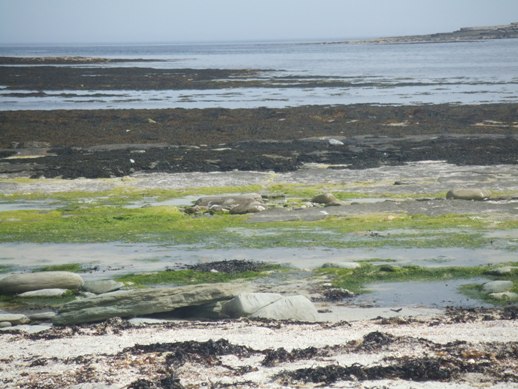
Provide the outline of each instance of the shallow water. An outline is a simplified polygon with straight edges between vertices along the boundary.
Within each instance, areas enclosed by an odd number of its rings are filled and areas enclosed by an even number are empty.
[[[183,44],[104,46],[76,46],[50,47],[40,46],[0,47],[0,56],[57,56],[72,55],[117,58],[141,58],[161,61],[81,65],[65,66],[98,67],[130,66],[175,69],[187,68],[204,69],[262,69],[261,75],[248,79],[254,82],[257,78],[268,83],[268,87],[239,88],[211,90],[123,90],[20,91],[28,96],[10,96],[12,91],[0,89],[0,110],[40,109],[173,108],[196,108],[217,107],[232,108],[281,107],[305,105],[350,104],[364,103],[377,104],[429,104],[448,103],[475,104],[518,101],[518,39],[441,44],[385,45],[327,45],[319,43],[285,42],[270,42],[207,44]],[[337,80],[347,84],[328,87],[321,83]],[[39,97],[30,96],[34,92],[46,92]],[[302,86],[309,81],[314,84],[310,87]]]

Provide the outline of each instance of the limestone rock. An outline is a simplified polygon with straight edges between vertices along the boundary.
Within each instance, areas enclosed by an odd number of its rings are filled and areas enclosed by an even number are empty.
[[[48,321],[52,319],[56,316],[56,313],[52,311],[45,311],[47,312],[43,312],[33,313],[29,315],[29,319],[32,321]]]
[[[236,318],[244,316],[250,316],[265,306],[270,304],[282,298],[282,295],[275,293],[242,293],[223,305],[222,309],[222,313],[228,316]]]
[[[517,301],[518,301],[518,293],[507,291],[508,292],[490,293],[489,296],[491,297],[498,300],[504,300],[512,302]]]
[[[311,202],[314,203],[323,204],[326,206],[337,206],[345,204],[339,200],[331,193],[325,193],[316,196],[312,198]]]
[[[288,320],[312,322],[317,320],[318,313],[312,302],[304,296],[300,295],[296,296],[290,296],[281,298],[273,303],[262,308],[249,317],[276,320]]]
[[[22,314],[18,314],[0,313],[0,322],[8,322],[14,325],[22,324],[26,324],[30,322],[30,320],[27,316]]]
[[[309,299],[303,296],[292,296],[284,297],[278,294],[272,293],[243,293],[223,305],[222,310],[223,314],[233,317],[239,317],[243,316],[247,317],[277,320],[315,321],[318,315],[316,309]]]
[[[63,289],[70,289],[75,290],[81,288],[84,283],[82,277],[72,272],[56,271],[54,272],[40,272],[32,273],[12,274],[0,279],[0,294],[14,294],[43,289],[52,289],[56,288]]]
[[[53,320],[54,324],[61,325],[74,324],[99,321],[114,317],[130,318],[138,316],[172,311],[178,308],[208,304],[221,300],[230,299],[242,291],[243,286],[238,284],[205,284],[171,288],[154,288],[112,292],[74,301],[63,305],[59,313]]]
[[[18,293],[18,297],[28,298],[37,297],[61,297],[66,293],[68,292],[68,289],[52,288],[50,289],[42,289],[30,291],[19,294]]]
[[[447,192],[446,197],[448,199],[471,200],[478,201],[482,201],[487,200],[492,196],[490,191],[478,188],[459,188],[457,189],[453,189]]]
[[[482,288],[484,292],[489,293],[497,293],[509,291],[513,286],[513,282],[512,281],[504,280],[499,280],[497,281],[491,281],[484,284],[483,284]]]
[[[85,281],[83,288],[85,291],[90,292],[96,294],[101,294],[110,292],[118,290],[122,288],[125,284],[112,280],[93,280],[89,281]]]

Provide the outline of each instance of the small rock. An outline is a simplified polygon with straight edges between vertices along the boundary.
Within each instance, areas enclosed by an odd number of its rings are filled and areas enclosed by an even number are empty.
[[[477,201],[481,201],[488,200],[491,196],[491,192],[483,189],[471,188],[460,188],[458,189],[454,189],[447,192],[446,197],[448,199],[470,200]]]
[[[326,206],[337,206],[345,204],[339,200],[331,193],[324,193],[313,197],[311,201],[312,203],[323,204]]]
[[[513,301],[518,301],[518,293],[507,291],[505,292],[491,293],[488,295],[492,298],[499,300]]]
[[[68,289],[52,288],[50,289],[43,289],[25,292],[20,294],[18,294],[18,297],[26,298],[41,297],[61,297],[69,291]]]
[[[489,293],[495,293],[506,292],[510,290],[513,286],[513,282],[512,281],[504,280],[500,280],[496,281],[491,281],[484,284],[483,284],[482,288],[484,292]]]
[[[342,141],[335,139],[332,138],[328,140],[329,145],[338,146],[342,146],[345,144]]]
[[[35,290],[48,289],[53,289],[57,288],[62,289],[68,289],[75,290],[81,288],[84,282],[80,275],[70,272],[60,271],[51,272],[42,272],[30,273],[12,274],[0,279],[0,293],[5,294],[17,294]]]
[[[112,280],[93,280],[91,281],[86,281],[83,286],[83,290],[96,294],[101,294],[110,292],[121,289],[125,284]]]
[[[25,324],[30,322],[30,320],[26,315],[20,314],[15,314],[4,313],[0,314],[0,322],[8,322],[12,324],[12,325]]]
[[[155,124],[158,123],[154,120],[150,118],[148,118],[147,121],[149,124]]]
[[[12,326],[12,324],[11,323],[6,321],[2,321],[1,323],[0,321],[0,328],[7,328]]]

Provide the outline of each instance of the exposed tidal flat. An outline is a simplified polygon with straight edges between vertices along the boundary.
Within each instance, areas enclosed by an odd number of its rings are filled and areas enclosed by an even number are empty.
[[[498,66],[465,67],[465,79],[454,76],[466,58],[453,53],[453,71],[437,65],[427,78],[410,69],[385,76],[369,74],[376,64],[362,62],[367,74],[340,75],[337,69],[321,64],[322,78],[294,66],[285,72],[257,64],[207,69],[202,54],[193,51],[193,58],[140,63],[69,58],[3,66],[0,121],[0,315],[1,323],[0,382],[8,387],[192,387],[288,387],[324,385],[342,387],[416,386],[416,380],[426,387],[516,386],[518,262],[518,214],[516,81],[509,71],[510,40],[484,48],[509,53]],[[376,105],[375,93],[385,90],[389,105]],[[345,105],[359,93],[372,104]],[[409,88],[404,99],[394,100],[394,91]],[[396,48],[398,52],[413,58],[414,49]],[[433,55],[453,52],[436,46]],[[424,102],[416,92],[416,86],[430,99]],[[311,46],[316,59],[324,48]],[[462,42],[456,51],[465,53],[469,46]],[[332,47],[332,58],[345,58]],[[232,99],[238,107],[225,106]],[[212,59],[222,61],[219,51]]]

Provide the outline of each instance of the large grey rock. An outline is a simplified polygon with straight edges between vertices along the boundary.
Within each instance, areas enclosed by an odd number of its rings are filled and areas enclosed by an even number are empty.
[[[0,294],[14,294],[43,289],[52,289],[56,288],[73,290],[81,288],[84,283],[82,277],[72,272],[56,271],[54,272],[40,272],[32,273],[12,274],[0,279]]]
[[[252,194],[222,196],[209,196],[203,197],[197,200],[193,209],[197,207],[205,207],[210,210],[215,211],[230,211],[230,213],[239,214],[260,212],[265,210],[266,208],[262,200],[262,195],[254,193]]]
[[[221,311],[224,315],[235,318],[252,315],[263,307],[281,299],[282,295],[275,293],[242,293],[232,299],[224,304]]]
[[[85,281],[83,288],[85,291],[90,292],[96,294],[101,294],[110,292],[115,291],[121,289],[124,285],[123,283],[112,280],[91,280],[89,281]]]
[[[255,318],[261,318],[275,320],[288,320],[312,322],[317,320],[318,314],[316,309],[311,301],[304,296],[300,295],[296,296],[292,296],[284,297],[270,304],[265,306],[249,316]]]
[[[39,297],[61,297],[66,294],[69,290],[68,289],[52,288],[50,289],[43,289],[25,292],[20,294],[18,294],[18,297],[28,298]]]
[[[233,317],[240,317],[242,316],[256,318],[262,318],[274,320],[316,321],[318,315],[316,309],[310,300],[303,296],[292,296],[284,297],[281,295],[273,293],[243,293],[223,305],[222,310],[223,314]]]
[[[489,293],[497,293],[509,291],[513,286],[513,282],[512,281],[504,280],[499,280],[497,281],[491,281],[484,284],[483,284],[482,288],[484,292]]]
[[[0,313],[0,322],[8,322],[12,324],[13,325],[25,324],[30,322],[30,320],[27,316],[22,314],[18,314]]]
[[[448,199],[471,200],[478,201],[482,201],[487,200],[492,196],[490,191],[478,188],[457,188],[459,189],[454,189],[447,192],[446,197]]]
[[[130,318],[138,316],[172,311],[178,308],[208,304],[219,300],[230,299],[242,291],[243,286],[236,284],[205,284],[171,288],[155,288],[113,292],[71,302],[63,305],[59,313],[53,320],[54,324],[61,325],[74,324],[99,321],[114,317]]]

